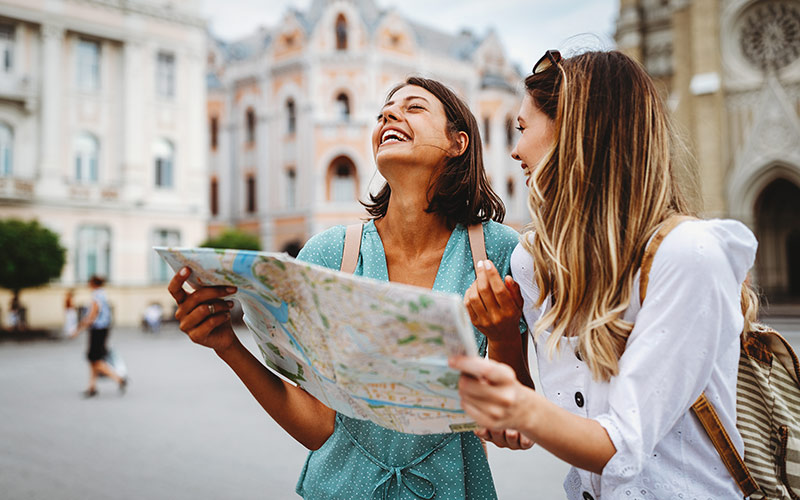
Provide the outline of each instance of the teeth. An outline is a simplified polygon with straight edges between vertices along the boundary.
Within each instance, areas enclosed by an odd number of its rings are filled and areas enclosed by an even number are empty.
[[[382,144],[389,140],[393,140],[399,142],[403,141],[407,141],[411,138],[403,133],[397,130],[390,129],[384,132],[381,139]]]

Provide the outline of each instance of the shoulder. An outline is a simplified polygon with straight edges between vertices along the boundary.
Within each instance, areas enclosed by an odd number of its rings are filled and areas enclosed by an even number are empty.
[[[665,238],[656,253],[653,263],[653,272],[661,271],[676,272],[680,274],[699,276],[706,276],[713,274],[733,272],[736,281],[741,282],[745,279],[747,273],[754,263],[757,246],[757,242],[751,231],[739,221],[715,219],[687,221],[674,228]]]
[[[342,225],[337,225],[315,235],[307,241],[297,256],[298,260],[330,268],[337,269],[341,266],[341,263],[346,227]]]
[[[519,233],[513,228],[494,221],[483,222],[483,228],[487,254],[493,262],[495,259],[504,260],[509,260],[512,252],[517,245],[520,237]]]

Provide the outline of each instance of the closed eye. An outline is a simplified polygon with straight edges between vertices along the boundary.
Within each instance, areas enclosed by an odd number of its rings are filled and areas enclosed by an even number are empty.
[[[524,127],[520,126],[515,127],[516,129],[517,130],[521,133],[524,131]]]

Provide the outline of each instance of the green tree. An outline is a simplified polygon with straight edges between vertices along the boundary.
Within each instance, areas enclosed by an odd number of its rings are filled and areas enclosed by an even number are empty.
[[[258,237],[249,233],[233,228],[228,228],[215,238],[210,238],[201,244],[201,247],[228,249],[261,250],[260,242]]]
[[[0,220],[0,287],[13,291],[14,302],[18,304],[19,294],[22,289],[40,286],[46,284],[51,280],[60,276],[65,260],[66,250],[59,244],[59,236],[34,220],[29,222],[16,219]]]

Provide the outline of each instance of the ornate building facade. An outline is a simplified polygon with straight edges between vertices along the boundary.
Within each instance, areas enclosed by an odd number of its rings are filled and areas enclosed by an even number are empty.
[[[307,11],[288,10],[277,26],[262,29],[233,44],[214,39],[209,45],[208,102],[211,235],[230,225],[259,235],[265,250],[296,252],[310,236],[332,225],[354,223],[367,214],[358,202],[382,184],[373,162],[370,135],[388,89],[411,75],[420,75],[444,81],[468,102],[481,127],[487,169],[494,187],[507,204],[509,223],[525,222],[525,188],[519,165],[510,158],[516,115],[521,100],[519,72],[510,64],[497,37],[492,32],[480,37],[468,32],[450,34],[407,20],[392,10],[380,11],[372,0],[313,0]]]
[[[800,3],[796,0],[621,0],[616,37],[620,49],[639,59],[659,83],[679,122],[686,131],[698,168],[698,177],[704,215],[733,217],[746,223],[760,240],[754,278],[775,311],[796,310],[800,302]],[[783,304],[796,306],[789,309],[780,309]]]
[[[135,324],[148,301],[166,296],[164,283],[171,274],[150,248],[154,245],[197,245],[206,237],[207,199],[204,111],[205,101],[205,20],[195,16],[191,2],[171,3],[137,0],[4,0],[0,5],[0,218],[35,219],[60,235],[61,244],[67,248],[67,263],[58,282],[44,289],[22,292],[22,303],[28,306],[28,319],[33,327],[57,325],[62,321],[64,289],[84,285],[91,274],[106,275],[117,324]],[[0,307],[7,312],[7,294],[0,294]],[[83,289],[76,298],[85,303],[87,297]]]

